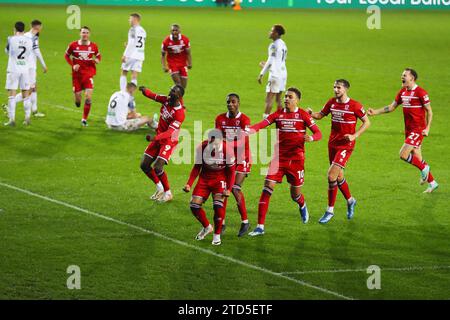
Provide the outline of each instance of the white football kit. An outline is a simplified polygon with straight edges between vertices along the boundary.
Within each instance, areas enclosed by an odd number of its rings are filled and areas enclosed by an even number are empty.
[[[17,90],[18,87],[22,90],[29,90],[31,85],[29,76],[30,56],[32,53],[32,40],[28,37],[24,35],[15,35],[8,38],[6,50],[5,50],[9,57],[8,61],[6,83],[5,89],[10,90]]]
[[[32,53],[30,56],[30,62],[29,71],[31,88],[34,88],[36,84],[36,78],[37,60],[38,58],[40,63],[43,68],[46,68],[46,65],[39,47],[39,36],[37,33],[36,35],[30,32],[28,32],[24,34],[32,40]]]
[[[124,55],[126,59],[121,68],[126,71],[133,71],[142,72],[142,65],[145,58],[145,51],[146,31],[140,26],[139,26],[129,28],[127,45],[125,50]]]
[[[109,101],[107,116],[105,121],[109,128],[114,130],[123,131],[133,131],[138,129],[140,127],[138,125],[141,119],[127,119],[129,109],[128,105],[132,97],[128,92],[124,91],[116,91],[111,97]]]
[[[287,57],[287,47],[285,43],[282,39],[278,39],[269,45],[268,52],[268,58],[266,63],[264,67],[261,72],[261,75],[264,75],[269,70],[269,74],[268,83],[266,88],[266,92],[279,93],[285,90],[287,79],[287,71],[285,62]]]

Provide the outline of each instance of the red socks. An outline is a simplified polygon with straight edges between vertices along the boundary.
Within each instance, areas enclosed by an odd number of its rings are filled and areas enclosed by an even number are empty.
[[[83,113],[83,119],[86,120],[87,120],[90,112],[91,107],[91,103],[86,101],[85,101]]]
[[[303,194],[301,194],[301,195],[295,198],[292,198],[299,206],[301,209],[305,204],[305,199]]]
[[[161,171],[163,172],[156,173],[164,188],[164,190],[165,192],[169,190],[170,190],[169,182],[168,179],[167,175],[165,171]]]
[[[344,196],[346,200],[347,200],[351,198],[351,195],[348,184],[345,178],[341,181],[338,181],[338,186],[340,190]]]
[[[223,205],[223,202],[219,200],[215,200],[213,201],[214,215],[214,233],[220,235],[222,230],[223,222],[225,218],[225,209]]]
[[[156,184],[160,182],[160,180],[156,174],[153,168],[150,168],[150,171],[147,173],[145,174]]]
[[[334,207],[337,195],[337,181],[329,181],[328,196],[328,206],[330,207]]]
[[[237,198],[236,196],[235,196],[239,213],[240,213],[241,219],[241,221],[247,220],[248,219],[246,205],[244,195],[241,190],[241,187],[238,185],[234,185],[233,188],[233,190],[237,190],[238,194]]]
[[[196,218],[202,225],[205,228],[210,224],[206,216],[206,214],[202,207],[201,206],[197,204],[191,203],[190,206],[191,210],[193,214]]]
[[[258,224],[264,224],[267,211],[269,206],[270,198],[274,190],[268,187],[264,187],[261,195],[258,207]]]
[[[425,167],[426,166],[425,162],[422,161],[417,158],[419,157],[417,157],[412,154],[411,153],[405,161],[415,166],[420,170],[422,171]]]

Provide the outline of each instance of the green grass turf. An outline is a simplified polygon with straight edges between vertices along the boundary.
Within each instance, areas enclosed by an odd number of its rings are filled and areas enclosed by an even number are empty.
[[[437,266],[445,268],[404,271],[381,271],[381,290],[367,290],[367,272],[288,274],[292,278],[356,299],[448,299],[450,283],[450,252],[448,241],[450,229],[448,151],[448,84],[450,80],[450,12],[382,11],[382,30],[367,30],[365,11],[249,10],[235,12],[216,9],[122,8],[82,7],[82,23],[92,27],[92,38],[99,46],[104,58],[98,69],[89,128],[80,128],[81,113],[72,103],[70,70],[63,57],[67,44],[78,37],[78,32],[65,29],[65,7],[0,6],[2,48],[15,21],[38,18],[45,23],[40,42],[49,70],[48,74],[38,73],[39,107],[48,117],[35,120],[27,129],[20,124],[24,112],[19,104],[16,128],[0,127],[0,181],[122,221],[274,272],[284,272],[341,269],[364,269],[373,264],[386,268],[421,267]],[[167,170],[175,197],[172,203],[159,205],[148,200],[154,187],[139,170],[140,157],[146,146],[145,130],[132,134],[109,132],[103,123],[109,96],[118,89],[121,57],[128,30],[127,15],[136,9],[141,13],[148,36],[146,61],[139,82],[165,94],[172,82],[161,70],[159,60],[160,44],[172,22],[178,22],[192,42],[193,64],[186,97],[187,117],[183,127],[193,133],[193,120],[202,120],[204,129],[212,126],[215,115],[225,111],[225,95],[233,90],[242,96],[242,109],[255,122],[261,119],[265,88],[257,84],[258,62],[266,58],[267,34],[272,23],[282,22],[287,29],[289,85],[300,86],[304,95],[301,106],[311,106],[317,110],[332,94],[332,81],[343,76],[352,82],[351,96],[368,107],[381,107],[392,101],[399,87],[402,68],[413,65],[420,73],[420,84],[430,93],[435,116],[430,137],[425,139],[423,152],[441,186],[435,194],[423,195],[417,170],[399,160],[398,151],[403,142],[403,121],[401,109],[390,115],[372,119],[373,126],[359,140],[346,172],[350,187],[359,202],[354,220],[346,221],[344,200],[339,194],[334,221],[325,226],[316,223],[326,206],[327,137],[330,127],[329,118],[319,122],[326,139],[307,146],[305,193],[311,216],[309,225],[301,225],[297,207],[290,199],[287,182],[275,188],[266,222],[266,236],[258,238],[236,238],[239,220],[234,200],[230,200],[227,221],[228,228],[221,247],[212,247],[209,240],[197,243],[192,239],[201,227],[191,215],[188,204],[190,196],[181,191],[190,171],[191,165],[168,165]],[[83,299],[87,298],[192,299],[336,299],[333,295],[166,240],[130,227],[101,219],[76,210],[0,186],[0,298]],[[255,165],[244,186],[251,223],[256,224],[257,205],[264,177],[258,173],[261,166]],[[73,264],[81,267],[82,290],[68,290],[66,268]],[[152,114],[159,106],[139,96],[137,101],[140,112]],[[0,55],[0,70],[6,71],[7,55]],[[210,200],[205,206],[208,216],[213,216]],[[1,100],[6,102],[6,93],[1,93]]]

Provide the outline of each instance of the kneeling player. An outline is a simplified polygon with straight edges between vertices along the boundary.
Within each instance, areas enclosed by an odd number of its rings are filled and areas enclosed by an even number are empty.
[[[120,131],[134,131],[145,125],[147,125],[155,129],[157,124],[154,120],[146,116],[142,116],[129,109],[129,104],[138,86],[131,82],[127,84],[125,91],[117,91],[111,96],[108,107],[108,111],[106,119],[106,123],[110,129]]]
[[[250,129],[257,131],[270,125],[276,122],[276,127],[279,133],[275,147],[275,154],[270,164],[268,173],[266,177],[258,208],[258,226],[248,235],[253,236],[263,235],[265,231],[264,226],[265,219],[272,193],[276,183],[281,183],[285,175],[289,184],[291,185],[290,190],[292,200],[297,203],[300,211],[300,215],[303,223],[308,223],[309,216],[304,197],[301,191],[304,181],[305,142],[317,141],[321,139],[322,135],[318,127],[308,113],[297,106],[301,98],[301,92],[296,88],[291,87],[286,92],[284,102],[285,108],[271,114],[264,120],[250,127]],[[306,128],[309,128],[313,134],[312,136],[306,134]]]
[[[235,166],[234,152],[232,148],[225,143],[223,139],[222,134],[219,130],[215,129],[209,133],[207,141],[203,141],[197,150],[196,161],[187,183],[183,189],[185,192],[189,192],[194,181],[200,175],[197,183],[193,191],[190,207],[193,214],[200,222],[203,227],[196,237],[196,240],[203,240],[213,229],[202,207],[202,205],[208,198],[211,193],[213,196],[214,220],[214,232],[212,245],[221,245],[221,235],[223,222],[225,218],[225,211],[224,204],[225,198],[229,196],[231,187],[233,185]]]

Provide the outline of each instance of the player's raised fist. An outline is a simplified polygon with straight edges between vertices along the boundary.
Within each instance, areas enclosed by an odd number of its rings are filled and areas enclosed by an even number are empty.
[[[183,191],[187,193],[190,192],[191,186],[187,184],[183,187]]]
[[[424,136],[428,136],[429,134],[429,129],[425,129],[422,131],[422,135]]]

